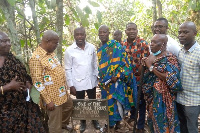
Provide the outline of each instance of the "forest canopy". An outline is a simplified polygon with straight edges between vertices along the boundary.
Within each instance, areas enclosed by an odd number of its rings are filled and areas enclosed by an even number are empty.
[[[32,53],[40,42],[43,32],[48,29],[54,30],[58,33],[60,38],[57,53],[59,59],[62,59],[66,47],[72,44],[74,40],[73,37],[73,30],[80,25],[86,28],[86,37],[87,41],[97,46],[99,45],[98,30],[99,26],[103,24],[107,25],[110,29],[110,39],[112,39],[112,33],[118,29],[122,31],[123,35],[123,39],[126,39],[125,30],[127,22],[133,22],[137,24],[139,32],[139,36],[143,38],[149,42],[153,34],[151,28],[153,23],[157,18],[162,17],[168,19],[169,25],[168,34],[177,40],[179,25],[186,21],[193,21],[196,25],[198,30],[200,30],[200,0],[0,0],[0,30],[8,33],[12,43],[12,52],[22,57],[26,64]],[[200,43],[200,36],[198,32],[196,39]]]

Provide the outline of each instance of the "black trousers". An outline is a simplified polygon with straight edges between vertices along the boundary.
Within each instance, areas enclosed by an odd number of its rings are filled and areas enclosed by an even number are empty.
[[[180,133],[189,133],[187,127],[187,119],[186,119],[184,106],[176,102],[178,116],[180,123]]]
[[[90,89],[81,91],[76,91],[76,98],[79,99],[85,99],[85,92],[87,92],[88,98],[91,99],[96,99],[96,87],[92,88],[94,89]],[[82,123],[86,123],[86,120],[81,120]]]
[[[76,98],[79,99],[85,99],[85,92],[87,92],[88,98],[91,99],[96,99],[96,87],[92,88],[94,89],[90,89],[81,91],[76,91]]]

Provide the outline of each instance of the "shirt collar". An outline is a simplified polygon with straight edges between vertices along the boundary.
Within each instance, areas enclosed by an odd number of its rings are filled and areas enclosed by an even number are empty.
[[[75,50],[76,48],[80,49],[81,48],[77,46],[76,42],[75,41],[72,45],[72,46]],[[85,48],[84,48],[85,50],[88,46],[88,44],[85,40]]]
[[[197,41],[196,41],[194,45],[188,50],[187,51],[191,53],[193,52],[198,44]]]
[[[140,36],[135,36],[137,37],[133,40],[133,44],[139,37]],[[128,38],[123,41],[126,42],[127,42],[128,44]]]
[[[39,49],[39,53],[43,55],[54,55],[54,51],[53,53],[48,53],[40,46],[37,48]]]

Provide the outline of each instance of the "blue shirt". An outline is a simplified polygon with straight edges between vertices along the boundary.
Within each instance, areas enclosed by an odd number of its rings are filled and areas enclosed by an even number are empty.
[[[200,105],[200,45],[196,42],[189,50],[185,50],[184,48],[181,49],[178,56],[179,61],[181,65],[181,82],[183,87],[183,91],[182,92],[178,92],[177,97],[177,102],[183,105],[188,106],[196,106]]]

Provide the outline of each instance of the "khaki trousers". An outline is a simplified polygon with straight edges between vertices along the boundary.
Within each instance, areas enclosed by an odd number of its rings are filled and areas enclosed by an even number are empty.
[[[72,112],[73,107],[73,103],[71,98],[69,97],[70,98],[66,102],[59,106],[55,106],[55,109],[52,111],[47,110],[48,116],[49,116],[48,125],[49,129],[49,133],[61,133],[62,131],[62,127],[64,127],[69,124],[70,117]]]

